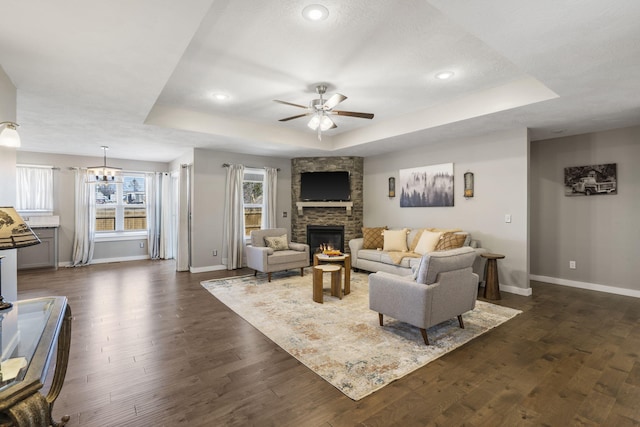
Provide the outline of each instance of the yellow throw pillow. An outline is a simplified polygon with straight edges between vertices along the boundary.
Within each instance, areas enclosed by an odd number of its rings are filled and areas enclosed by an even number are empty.
[[[407,228],[400,230],[384,230],[383,233],[384,242],[383,251],[397,251],[406,252],[408,248],[407,247],[407,235],[409,231]]]
[[[375,249],[382,248],[384,244],[383,235],[382,236],[383,231],[387,229],[385,225],[384,227],[378,227],[362,228],[363,238],[363,249]]]
[[[275,251],[280,251],[289,249],[288,244],[287,234],[280,236],[268,237],[264,237],[265,243],[267,247],[272,249]]]
[[[459,248],[463,247],[467,234],[458,234],[451,232],[447,232],[442,235],[435,248],[435,251],[442,251]]]
[[[435,251],[437,245],[444,233],[440,232],[434,232],[426,230],[422,232],[420,239],[417,244],[414,250],[417,254],[423,255],[427,253]]]

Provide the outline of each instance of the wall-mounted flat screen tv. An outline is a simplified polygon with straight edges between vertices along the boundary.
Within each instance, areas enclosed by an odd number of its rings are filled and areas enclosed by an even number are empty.
[[[301,178],[300,199],[303,201],[350,201],[350,175],[348,171],[323,171],[321,172],[305,172],[301,173]]]

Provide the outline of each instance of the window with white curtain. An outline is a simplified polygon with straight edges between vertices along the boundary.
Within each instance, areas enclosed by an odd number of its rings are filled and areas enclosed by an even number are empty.
[[[244,213],[245,219],[245,235],[248,236],[252,230],[259,230],[261,227],[264,200],[263,195],[264,176],[265,176],[264,170],[254,169],[245,169],[244,173],[243,186]]]
[[[16,165],[16,210],[22,212],[48,214],[53,214],[53,166],[24,165]]]

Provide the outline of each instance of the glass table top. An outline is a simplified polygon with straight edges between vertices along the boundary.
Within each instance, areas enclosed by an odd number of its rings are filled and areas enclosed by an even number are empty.
[[[0,311],[0,346],[1,350],[0,369],[0,392],[14,384],[23,380],[26,373],[49,321],[56,300],[55,296],[15,302],[11,309]]]

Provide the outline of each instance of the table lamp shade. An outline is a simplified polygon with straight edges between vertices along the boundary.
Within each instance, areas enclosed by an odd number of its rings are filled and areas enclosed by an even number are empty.
[[[39,244],[40,240],[37,236],[25,222],[13,207],[0,207],[0,250],[19,248]]]

